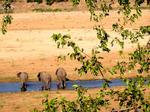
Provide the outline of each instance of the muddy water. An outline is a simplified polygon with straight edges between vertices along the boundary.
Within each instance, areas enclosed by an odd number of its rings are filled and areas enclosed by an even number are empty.
[[[104,82],[104,80],[80,80],[76,81],[67,81],[66,84],[66,89],[69,90],[73,89],[72,85],[77,84],[85,88],[97,88],[102,87],[102,86]],[[19,92],[20,90],[20,83],[18,82],[13,82],[11,83],[0,83],[0,92]],[[38,82],[27,82],[27,91],[40,91],[41,89],[42,83]],[[110,86],[110,87],[119,86],[123,86],[125,85],[121,80],[117,79],[113,80],[112,80],[110,84],[109,82]],[[50,85],[51,90],[57,90],[57,86],[56,82],[52,82]]]

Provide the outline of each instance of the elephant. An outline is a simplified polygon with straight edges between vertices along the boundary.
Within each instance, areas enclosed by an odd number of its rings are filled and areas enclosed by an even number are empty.
[[[27,86],[26,83],[28,80],[28,73],[24,72],[19,72],[18,74],[17,72],[17,77],[20,79],[21,83],[21,89],[20,87],[21,91],[26,91],[27,90]]]
[[[41,86],[42,90],[49,90],[51,88],[49,86],[51,82],[51,75],[48,73],[44,71],[43,72],[39,72],[37,76],[38,80],[43,83],[43,84],[42,88]]]
[[[67,81],[70,79],[66,78],[67,74],[64,68],[59,67],[56,71],[56,73],[55,73],[57,77],[58,81],[57,86],[58,90],[60,88],[65,89],[66,87],[66,81]]]

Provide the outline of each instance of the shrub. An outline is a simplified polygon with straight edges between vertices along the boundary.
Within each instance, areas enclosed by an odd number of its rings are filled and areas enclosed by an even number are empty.
[[[27,3],[32,2],[42,3],[44,1],[42,0],[27,0]]]
[[[55,1],[56,0],[46,0],[46,4],[48,5],[52,5]]]

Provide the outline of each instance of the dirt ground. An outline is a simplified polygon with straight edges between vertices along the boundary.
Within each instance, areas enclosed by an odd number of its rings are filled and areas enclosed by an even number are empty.
[[[93,26],[97,23],[90,21],[90,14],[85,10],[65,12],[57,12],[37,13],[26,10],[24,12],[24,6],[21,7],[16,10],[23,10],[23,13],[16,13],[12,14],[13,18],[13,22],[8,29],[8,33],[5,35],[0,34],[0,82],[15,82],[19,80],[16,77],[16,73],[20,71],[25,71],[29,73],[29,80],[37,81],[37,73],[41,71],[45,71],[49,72],[52,76],[52,80],[56,80],[55,71],[58,67],[64,67],[68,73],[67,77],[72,80],[99,79],[102,77],[100,75],[94,76],[89,73],[87,75],[79,76],[74,70],[75,67],[80,67],[80,63],[71,60],[67,58],[67,60],[63,62],[57,60],[57,56],[64,54],[66,54],[72,50],[66,47],[59,49],[57,49],[55,42],[50,38],[53,33],[69,34],[72,38],[80,47],[85,48],[85,52],[90,55],[90,50],[98,45],[99,41],[96,38],[96,33],[93,29]],[[31,111],[35,107],[41,107],[41,102],[44,96],[47,92],[27,92],[23,93],[0,93],[0,112],[26,112]],[[112,52],[108,54],[102,53],[101,55],[105,57],[102,61],[107,68],[113,65],[115,61],[123,59],[126,57],[126,54],[133,50],[136,46],[129,43],[128,41],[125,48],[125,53],[122,58],[119,57],[117,52],[120,48],[116,45],[117,46],[111,48]],[[111,12],[112,17],[108,17],[99,24],[103,24],[106,29],[110,34],[112,38],[120,35],[111,31],[111,27],[112,23],[116,22],[119,16],[115,10]],[[142,25],[150,25],[150,10],[144,10],[141,17],[136,24],[125,26],[133,29],[137,29]],[[58,96],[58,97],[65,96],[71,99],[76,96],[74,91],[49,91],[50,98]],[[145,39],[140,41],[140,44],[145,45],[150,36],[146,36]],[[105,74],[106,77],[115,78],[118,76],[112,76],[109,74]],[[94,94],[99,90],[94,88],[90,93]],[[60,4],[54,4],[53,8],[57,8],[57,6],[62,6],[61,2]],[[131,77],[135,76],[135,73],[130,73],[127,77]],[[84,9],[85,7],[81,5],[79,8]],[[1,19],[3,15],[0,15]]]
[[[69,98],[69,100],[73,100],[76,96],[76,95],[75,91],[61,91],[62,90],[55,92],[56,91],[35,92],[16,93],[3,93],[5,94],[1,93],[0,96],[0,112],[21,112],[19,111],[26,112],[30,112],[35,108],[41,108],[42,106],[42,100],[46,97],[44,96],[49,95],[49,98],[56,98],[54,97],[62,98],[63,96],[67,98]],[[96,90],[95,91],[96,93]]]
[[[47,92],[49,91],[37,92],[33,92],[17,93],[1,93],[0,96],[0,112],[21,112],[19,111],[26,112],[30,112],[35,108],[42,109],[43,105],[42,107],[42,102],[44,99],[46,95],[50,95],[49,96],[50,99],[55,98],[60,98],[64,97],[68,99],[69,100],[73,100],[77,97],[77,93],[75,91],[71,91],[67,90],[67,91],[60,90],[58,91],[51,91]],[[90,94],[92,96],[96,95],[97,92],[98,94],[99,89],[92,89],[92,91],[88,90],[88,94]]]
[[[71,80],[101,78],[101,76],[97,76],[93,77],[89,72],[88,76],[83,75],[81,78],[74,70],[75,67],[79,67],[80,65],[78,62],[67,59],[64,63],[57,60],[57,56],[67,54],[72,49],[65,47],[66,48],[57,49],[55,42],[50,38],[53,33],[58,33],[67,34],[71,35],[72,39],[82,48],[85,48],[85,52],[90,55],[90,50],[98,45],[99,41],[96,37],[96,31],[92,30],[95,23],[89,20],[90,16],[89,12],[85,11],[71,11],[73,12],[39,13],[18,13],[12,14],[13,18],[13,23],[9,27],[8,33],[5,35],[0,34],[0,82],[17,81],[16,77],[16,73],[20,71],[25,71],[29,73],[29,80],[37,80],[36,75],[39,71],[47,71],[51,73],[53,80],[56,80],[55,74],[55,70],[60,66],[65,68],[68,74],[68,76]],[[112,11],[111,14],[112,16],[105,19],[99,24],[103,24],[106,29],[109,33],[112,39],[113,38],[120,35],[111,31],[111,26],[119,17],[116,11]],[[115,47],[112,47],[112,52],[108,54],[101,53],[104,57],[103,62],[106,67],[113,65],[113,60],[117,61],[119,59],[118,52],[120,48],[116,45]],[[144,10],[142,16],[138,22],[132,25],[133,29],[137,29],[140,25],[150,25],[150,10]],[[128,41],[125,48],[125,54],[135,48],[135,46],[130,44]],[[148,40],[149,36],[146,36],[145,40],[141,40],[140,44],[146,44],[146,40]],[[0,15],[0,18],[2,18],[2,15]],[[109,76],[109,74],[104,75]],[[110,76],[112,78],[115,76]],[[129,74],[132,76],[133,74]],[[129,27],[131,26],[126,26]]]
[[[21,92],[15,93],[1,93],[0,96],[0,112],[30,112],[37,108],[41,110],[45,107],[42,104],[42,102],[47,94],[49,97],[49,99],[55,98],[57,97],[59,101],[60,99],[65,97],[66,99],[71,101],[76,99],[77,97],[77,93],[76,91],[68,90],[59,90],[57,91],[51,91],[33,92],[25,92],[19,93]],[[111,104],[106,108],[100,108],[102,109],[101,112],[110,112],[110,110],[118,105],[117,101],[111,100]],[[96,89],[89,89],[86,94],[86,95],[90,95],[91,97],[95,97],[99,94],[96,94],[101,90],[97,88],[98,89],[94,88]],[[147,89],[145,92],[145,97],[148,97],[149,95],[150,89]],[[117,87],[113,88],[110,89],[120,90],[123,90],[124,87]]]

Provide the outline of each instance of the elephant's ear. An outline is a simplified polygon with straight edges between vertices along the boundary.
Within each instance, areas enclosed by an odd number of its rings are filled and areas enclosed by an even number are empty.
[[[18,74],[17,72],[17,77],[20,77],[21,73],[20,71]]]
[[[41,81],[41,72],[39,72],[37,76],[39,81]]]

